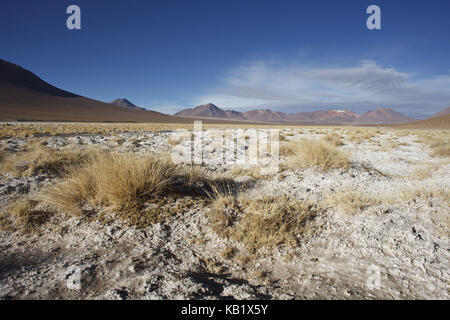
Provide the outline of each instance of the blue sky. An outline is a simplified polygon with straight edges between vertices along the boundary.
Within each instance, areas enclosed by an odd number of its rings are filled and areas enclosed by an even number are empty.
[[[450,1],[436,0],[423,1],[401,0],[390,1],[338,0],[291,1],[211,0],[108,1],[104,0],[38,1],[16,0],[2,2],[0,14],[0,57],[29,69],[50,83],[67,90],[103,101],[124,97],[138,105],[168,113],[209,102],[224,108],[239,110],[262,108],[291,112],[336,108],[348,108],[360,113],[378,107],[390,107],[409,115],[420,117],[436,112],[450,105]],[[82,30],[71,31],[66,28],[66,7],[72,4],[80,5],[82,15]],[[368,30],[366,26],[366,9],[371,3],[381,7],[381,30]]]

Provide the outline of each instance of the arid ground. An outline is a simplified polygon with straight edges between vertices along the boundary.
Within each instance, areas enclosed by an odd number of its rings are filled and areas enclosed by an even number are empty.
[[[212,133],[212,126],[204,126],[203,146],[209,158],[205,165],[174,164],[169,154],[177,144],[191,149],[192,141],[175,139],[173,133],[193,126],[154,124],[1,123],[0,128],[0,299],[398,299],[449,299],[450,165],[450,130],[346,127],[280,127],[279,171],[264,175],[259,166],[230,164],[217,154],[220,148]],[[249,149],[248,129],[262,127],[234,126],[237,135],[244,138],[245,144],[237,146],[237,152]]]

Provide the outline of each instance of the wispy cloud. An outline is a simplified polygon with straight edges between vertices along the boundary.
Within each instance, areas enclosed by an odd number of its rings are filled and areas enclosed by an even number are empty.
[[[145,108],[149,110],[155,111],[167,114],[173,114],[187,107],[184,105],[179,104],[175,102],[155,102],[148,105]]]
[[[363,60],[357,66],[342,68],[306,69],[299,66],[286,66],[275,62],[258,61],[236,68],[223,78],[223,85],[214,91],[195,98],[192,104],[200,104],[212,102],[222,107],[245,110],[251,108],[270,108],[287,112],[306,111],[323,108],[350,108],[362,112],[375,107],[390,107],[410,115],[419,116],[424,116],[442,109],[450,104],[450,75],[443,75],[417,79],[414,75],[399,71],[392,67],[385,67],[378,65],[375,61]]]

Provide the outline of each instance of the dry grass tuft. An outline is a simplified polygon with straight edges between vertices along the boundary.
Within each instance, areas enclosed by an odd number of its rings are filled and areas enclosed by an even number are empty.
[[[262,270],[258,270],[249,274],[249,278],[254,280],[260,283],[265,283],[269,281],[270,279],[269,280],[270,273],[266,271]]]
[[[45,210],[39,209],[39,202],[29,197],[24,198],[14,202],[6,209],[2,213],[3,226],[8,225],[9,228],[13,228],[16,227],[26,233],[34,230],[38,227],[44,224],[49,220],[51,216],[51,212]]]
[[[396,136],[401,137],[408,136],[413,134],[413,132],[408,130],[396,130],[395,133]]]
[[[110,140],[112,141],[116,143],[118,144],[116,145],[123,145],[126,141],[126,139],[122,137],[114,137]]]
[[[217,274],[223,273],[226,269],[217,261],[213,258],[207,257],[201,257],[200,259],[200,263],[201,263],[205,271]]]
[[[182,131],[174,134],[172,134],[168,137],[167,142],[170,146],[175,146],[185,141],[194,141],[194,134],[191,132],[186,132]]]
[[[340,146],[344,144],[342,138],[339,134],[333,133],[332,134],[328,134],[323,138],[323,142],[324,141],[334,146]]]
[[[439,164],[431,163],[426,165],[416,168],[412,174],[411,177],[419,180],[424,180],[432,177],[435,172],[439,169]]]
[[[410,189],[406,189],[400,190],[400,199],[405,202],[415,201],[419,199],[426,200],[434,198],[438,198],[441,199],[449,205],[450,205],[450,191],[446,189],[441,187],[436,187],[430,186],[428,187],[419,187]]]
[[[242,193],[235,196],[230,194],[216,194],[212,207],[209,213],[209,217],[213,230],[221,236],[229,238],[243,243],[250,252],[254,253],[258,249],[262,247],[266,247],[270,248],[281,245],[293,245],[297,244],[297,239],[299,235],[311,233],[315,229],[308,223],[318,214],[319,209],[309,202],[301,202],[284,196],[280,197],[263,197],[256,199],[248,199]]]
[[[179,198],[172,196],[166,197],[162,196],[156,198],[148,199],[145,203],[125,207],[114,216],[100,216],[100,221],[111,221],[115,220],[117,216],[121,218],[123,222],[129,226],[140,228],[145,228],[155,223],[167,223],[174,219],[178,216],[191,209],[197,207],[203,207],[206,203],[206,199],[197,199],[186,197]]]
[[[237,250],[232,247],[227,247],[222,251],[221,256],[223,259],[228,260],[232,259],[235,255]]]
[[[243,166],[235,165],[230,169],[229,173],[232,177],[236,177],[249,176],[255,179],[259,179],[265,176],[262,171],[261,167],[255,166]]]
[[[415,142],[427,144],[431,149],[431,155],[435,157],[446,157],[446,158],[450,157],[450,134],[449,136],[450,131],[446,130],[447,131],[431,131],[419,132],[415,134],[419,137]]]
[[[323,200],[323,205],[335,207],[346,213],[355,214],[359,213],[372,206],[376,206],[384,204],[389,204],[406,203],[420,199],[427,200],[434,198],[441,199],[445,202],[450,205],[450,192],[442,187],[426,186],[423,187],[411,188],[404,187],[399,189],[395,195],[385,193],[385,194],[372,195],[364,191],[355,190],[347,188],[341,189],[334,194],[327,197]]]
[[[374,206],[379,205],[383,202],[382,199],[369,195],[366,193],[348,188],[344,188],[329,196],[324,199],[324,203],[329,206],[338,208],[345,213],[356,214],[361,212],[370,206]]]
[[[71,150],[65,150],[59,151],[46,147],[43,142],[39,141],[33,142],[23,150],[16,153],[4,153],[0,160],[0,173],[10,173],[16,176],[31,176],[44,173],[60,176],[71,167],[79,165],[86,159],[90,151],[85,151],[83,152]]]
[[[326,172],[327,171],[338,168],[347,169],[350,167],[349,155],[345,152],[336,148],[328,143],[320,140],[301,140],[297,142],[293,142],[280,148],[280,153],[287,156],[287,167],[292,169],[299,168],[305,168],[315,166],[321,170]]]
[[[65,177],[55,184],[42,190],[39,196],[40,201],[55,208],[61,212],[76,215],[93,212],[100,210],[100,220],[106,221],[120,217],[129,225],[143,228],[156,222],[163,222],[193,207],[205,205],[212,188],[220,189],[222,184],[233,185],[232,181],[220,178],[212,179],[206,178],[198,167],[179,166],[172,163],[169,158],[130,153],[115,153],[99,152],[90,155],[80,168],[72,168]]]
[[[446,140],[442,139],[443,140],[440,140],[431,145],[432,151],[432,155],[438,157],[450,157],[450,142],[447,138]]]
[[[80,214],[86,205],[94,207],[101,205],[118,209],[137,207],[144,199],[154,198],[168,191],[180,173],[177,166],[166,160],[133,154],[103,153],[91,154],[81,169],[72,169],[66,178],[52,187],[47,188],[41,196],[42,199],[63,211],[75,214]]]
[[[347,139],[352,142],[358,144],[364,141],[367,141],[376,136],[379,132],[378,130],[364,129],[359,129],[357,130],[352,130],[348,132],[347,133]]]
[[[10,218],[9,214],[4,210],[2,211],[0,211],[0,230],[12,230],[13,228],[13,222]]]

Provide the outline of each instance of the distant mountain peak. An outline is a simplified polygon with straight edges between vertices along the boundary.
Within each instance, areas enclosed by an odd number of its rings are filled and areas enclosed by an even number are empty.
[[[128,108],[132,108],[144,110],[146,109],[137,106],[125,98],[120,98],[112,101],[109,103],[111,104],[122,107]]]
[[[405,123],[417,120],[416,119],[409,117],[390,108],[379,108],[377,109],[371,110],[363,114],[358,116],[356,122],[362,124],[377,124],[398,123]]]
[[[223,118],[227,118],[227,116],[226,112],[218,107],[212,103],[208,103],[208,104],[198,106],[194,108],[190,108],[182,110],[179,112],[174,115],[183,116],[206,117]]]

